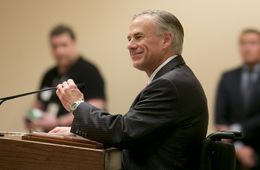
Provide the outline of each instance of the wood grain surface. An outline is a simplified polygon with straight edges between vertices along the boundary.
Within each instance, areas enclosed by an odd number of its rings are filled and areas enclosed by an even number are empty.
[[[26,141],[19,139],[13,139],[4,137],[0,137],[0,169],[15,170],[116,170],[121,169],[120,151],[116,149],[95,149],[72,146],[61,145],[59,144],[36,142],[34,141]]]

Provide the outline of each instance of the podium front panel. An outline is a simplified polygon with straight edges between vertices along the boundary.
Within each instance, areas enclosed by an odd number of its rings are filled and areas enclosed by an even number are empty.
[[[4,137],[0,137],[0,169],[25,170],[29,169],[46,170],[46,169],[51,170],[117,170],[121,169],[121,152],[117,149],[113,148],[105,149],[95,149],[64,145],[47,143],[31,141],[25,141],[20,139],[16,139]]]

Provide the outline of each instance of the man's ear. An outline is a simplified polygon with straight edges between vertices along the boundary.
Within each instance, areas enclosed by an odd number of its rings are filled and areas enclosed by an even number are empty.
[[[165,32],[164,35],[163,44],[163,48],[167,48],[172,45],[173,41],[173,35],[169,32]]]

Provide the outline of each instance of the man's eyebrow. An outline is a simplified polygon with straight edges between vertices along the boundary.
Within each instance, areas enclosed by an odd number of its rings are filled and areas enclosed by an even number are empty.
[[[145,34],[142,34],[144,33],[138,32],[134,34],[134,36],[143,35]]]
[[[144,35],[144,34],[140,32],[136,32],[138,33],[134,33],[133,35],[128,35],[127,38],[128,39],[129,39],[133,36],[133,37],[137,36]]]

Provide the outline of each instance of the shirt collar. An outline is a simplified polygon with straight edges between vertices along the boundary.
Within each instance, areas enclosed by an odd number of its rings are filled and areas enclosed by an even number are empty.
[[[260,72],[260,64],[256,64],[251,71],[252,73],[256,73]],[[249,67],[246,65],[243,66],[243,71],[246,72],[244,71],[249,72]]]
[[[149,78],[148,83],[149,85],[151,83],[155,76],[159,71],[162,67],[163,67],[178,55],[175,55],[168,58],[168,59],[164,61],[161,65],[156,68]]]

